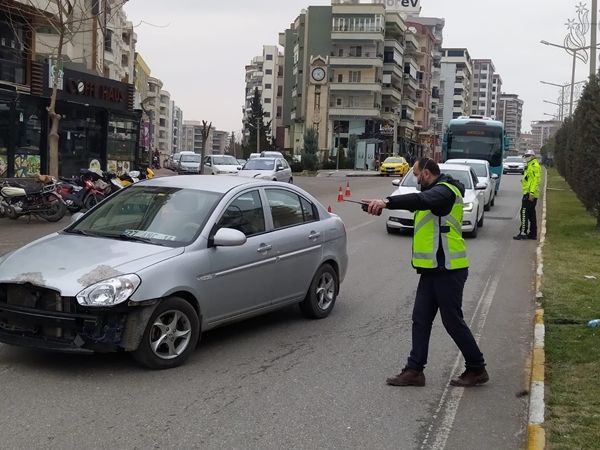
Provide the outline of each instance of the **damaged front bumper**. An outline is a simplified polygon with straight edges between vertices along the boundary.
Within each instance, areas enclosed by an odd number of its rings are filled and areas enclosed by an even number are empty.
[[[0,342],[7,344],[70,352],[109,352],[122,350],[133,351],[139,346],[147,322],[156,304],[141,306],[126,304],[110,308],[92,308],[79,305],[74,297],[62,297],[56,291],[27,284],[0,284]]]

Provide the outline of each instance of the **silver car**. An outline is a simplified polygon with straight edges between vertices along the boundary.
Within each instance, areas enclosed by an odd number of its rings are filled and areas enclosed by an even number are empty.
[[[238,173],[239,176],[252,178],[293,183],[293,175],[290,166],[284,158],[277,158],[261,157],[248,160],[242,169]]]
[[[312,318],[324,318],[332,311],[347,268],[346,232],[342,219],[329,213],[313,196],[296,186],[234,177],[179,176],[142,181],[116,194],[75,220],[67,229],[40,239],[0,259],[0,342],[54,350],[93,352],[128,351],[142,364],[153,369],[171,368],[182,364],[194,350],[201,332],[293,304],[299,304],[303,313]]]

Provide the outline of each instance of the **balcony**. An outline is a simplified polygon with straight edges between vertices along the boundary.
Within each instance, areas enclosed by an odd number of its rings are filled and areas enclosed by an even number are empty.
[[[402,90],[399,88],[392,85],[387,85],[389,86],[384,86],[382,90],[382,95],[385,97],[390,97],[395,100],[400,101],[402,100]]]
[[[354,92],[358,91],[375,92],[381,92],[382,88],[381,84],[377,83],[330,83],[330,91],[350,91]]]
[[[410,74],[404,74],[404,84],[407,88],[408,87],[414,91],[416,91],[419,89],[419,85],[417,80],[409,75]]]
[[[414,130],[414,120],[408,118],[404,118],[400,120],[399,125],[402,128],[411,129],[409,130]]]
[[[405,37],[405,45],[407,49],[408,52],[410,48],[413,52],[414,51],[418,50],[420,47],[419,43],[415,35],[411,33],[407,33]],[[415,47],[412,50],[411,47]]]
[[[378,68],[383,67],[383,56],[379,57],[375,56],[371,57],[353,57],[350,56],[346,57],[330,57],[330,66],[335,67],[374,67]]]
[[[402,100],[402,106],[404,106],[409,110],[413,111],[417,109],[417,104],[412,98],[408,97],[405,96]]]
[[[379,108],[364,106],[349,107],[335,106],[330,106],[329,115],[333,117],[367,117],[376,118],[380,117],[381,113]]]

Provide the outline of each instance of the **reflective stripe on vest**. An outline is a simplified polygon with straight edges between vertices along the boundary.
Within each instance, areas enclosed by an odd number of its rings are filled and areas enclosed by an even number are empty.
[[[439,184],[450,188],[455,195],[455,202],[449,215],[442,217],[436,216],[430,211],[419,211],[415,213],[412,263],[414,268],[431,269],[438,269],[437,255],[441,241],[445,259],[445,269],[450,270],[469,268],[469,263],[466,250],[466,245],[462,236],[463,206],[463,199],[459,189],[450,183],[443,182]]]

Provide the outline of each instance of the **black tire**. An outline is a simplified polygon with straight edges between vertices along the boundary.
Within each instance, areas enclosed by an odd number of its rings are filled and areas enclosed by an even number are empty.
[[[485,214],[486,213],[482,214],[481,218],[477,223],[477,227],[481,228],[482,227],[484,226],[484,222]]]
[[[485,205],[484,206],[484,211],[490,211],[491,207],[491,203],[492,201],[490,198],[490,202],[489,202]]]
[[[89,210],[91,209],[103,200],[103,197],[97,194],[89,194],[84,200],[84,208],[85,210]]]
[[[473,231],[465,233],[465,236],[472,239],[477,238],[479,228],[476,224],[473,230]]]
[[[133,351],[133,356],[136,361],[146,367],[155,370],[161,370],[173,368],[182,365],[196,348],[200,334],[200,320],[194,308],[186,301],[178,297],[169,297],[161,302],[153,313],[148,322],[144,331],[141,342],[137,350]],[[164,357],[159,355],[164,344],[159,344],[156,352],[152,349],[151,342],[152,338],[157,336],[155,333],[160,329],[154,325],[161,318],[162,324],[162,317],[168,318],[170,314],[177,313],[181,314],[174,328],[175,332],[180,328],[189,328],[189,339],[184,343],[184,337],[174,337],[171,332],[174,330],[167,329],[170,334],[168,338],[163,339],[163,343],[170,340],[172,346],[181,345],[185,345],[179,351],[179,355],[172,357]]]
[[[328,316],[333,309],[339,292],[339,279],[337,274],[333,267],[329,264],[324,264],[319,269],[314,276],[305,299],[299,305],[302,312],[307,318],[314,319],[322,319]],[[325,288],[327,292],[321,292],[324,297],[319,296],[321,288]]]
[[[54,193],[49,193],[43,201],[50,206],[50,210],[39,214],[40,217],[49,222],[58,222],[64,217],[67,212],[67,206],[59,195]]]
[[[291,184],[293,184],[293,177],[290,177],[289,182]]]

